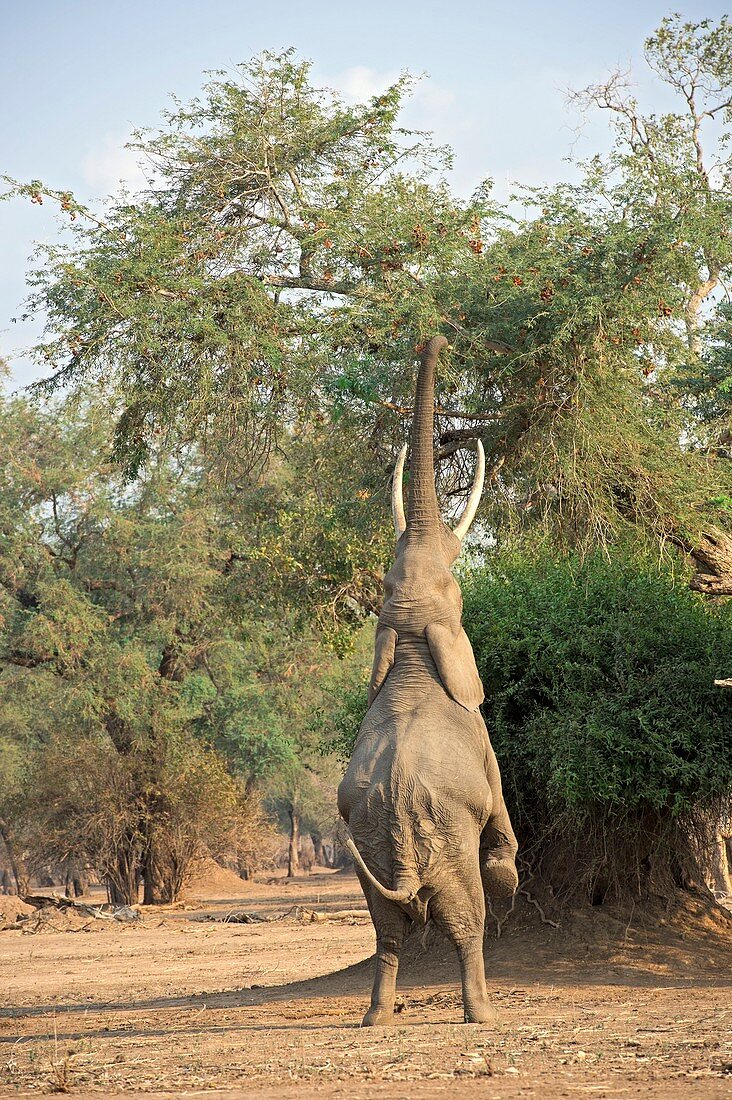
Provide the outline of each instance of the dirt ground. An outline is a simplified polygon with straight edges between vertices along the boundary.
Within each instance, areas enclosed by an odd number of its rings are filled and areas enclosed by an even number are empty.
[[[487,945],[488,988],[500,1016],[497,1025],[465,1025],[461,1021],[456,962],[444,942],[425,948],[415,939],[402,970],[398,1024],[393,1028],[359,1028],[370,988],[373,931],[366,915],[337,921],[305,922],[296,906],[321,911],[364,909],[355,875],[339,872],[245,884],[224,871],[177,908],[144,911],[140,923],[125,925],[73,917],[0,932],[0,1095],[34,1095],[45,1092],[114,1095],[249,1097],[443,1098],[456,1095],[483,1099],[593,1097],[598,1099],[732,1097],[732,933],[692,909],[683,923],[656,915],[649,923],[594,910],[568,931],[546,927],[528,902],[506,922],[500,939]],[[222,918],[240,912],[284,919],[245,924],[225,922]]]

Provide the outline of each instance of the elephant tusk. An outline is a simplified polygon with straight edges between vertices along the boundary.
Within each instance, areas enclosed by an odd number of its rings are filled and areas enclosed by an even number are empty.
[[[461,542],[471,526],[481,499],[485,475],[485,454],[481,440],[477,440],[477,462],[474,480],[466,508],[460,520],[454,529],[455,535]]]
[[[403,499],[403,473],[407,450],[407,445],[404,445],[399,454],[394,471],[392,483],[392,512],[396,537],[397,541],[407,528]]]

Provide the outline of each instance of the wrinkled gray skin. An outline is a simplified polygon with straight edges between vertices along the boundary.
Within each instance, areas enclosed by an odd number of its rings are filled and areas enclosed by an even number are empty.
[[[368,712],[360,729],[350,763],[338,792],[338,808],[351,833],[346,842],[352,853],[377,934],[377,966],[370,1007],[363,1024],[392,1024],[399,952],[411,922],[432,919],[456,946],[462,978],[464,1017],[467,1022],[487,1022],[495,1017],[486,992],[483,953],[485,897],[510,897],[518,883],[515,865],[517,845],[503,799],[499,770],[479,708],[484,695],[470,644],[461,626],[462,598],[450,568],[460,552],[460,541],[440,519],[435,491],[433,461],[434,379],[436,359],[446,340],[437,336],[425,348],[419,373],[411,444],[411,477],[406,531],[398,538],[394,564],[385,579],[385,600],[378,624]]]

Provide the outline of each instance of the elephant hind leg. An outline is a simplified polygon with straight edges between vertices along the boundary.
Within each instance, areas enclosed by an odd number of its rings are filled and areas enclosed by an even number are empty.
[[[491,1023],[496,1020],[497,1014],[487,997],[483,951],[483,932],[479,935],[456,943],[456,947],[460,967],[463,998],[464,1020],[468,1023]]]
[[[515,860],[518,846],[504,805],[500,811],[490,819],[483,831],[480,844],[480,854],[481,874],[484,892],[491,900],[495,900],[512,897],[518,887],[519,881]]]
[[[490,856],[482,862],[481,871],[483,886],[486,895],[491,901],[511,898],[515,894],[519,884],[518,874],[514,861],[509,858],[497,858]]]
[[[377,947],[376,956],[376,970],[369,1009],[362,1022],[362,1026],[391,1025],[394,1021],[394,1005],[400,952],[411,921],[407,914],[396,904],[385,899],[369,886],[366,896],[376,932]]]
[[[483,830],[480,842],[480,853],[481,873],[485,894],[492,900],[510,897],[514,894],[518,886],[518,875],[515,862],[518,846],[503,796],[500,773],[493,749],[489,744],[488,755],[487,777],[492,796],[492,807],[490,817]]]
[[[486,987],[483,948],[485,905],[480,877],[477,866],[468,888],[456,883],[454,889],[442,892],[434,897],[430,904],[430,912],[436,924],[453,943],[456,949],[460,966],[465,1023],[488,1023],[496,1021],[496,1013],[488,999]]]

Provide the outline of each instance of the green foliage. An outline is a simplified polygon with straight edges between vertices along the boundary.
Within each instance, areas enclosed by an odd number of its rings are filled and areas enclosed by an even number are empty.
[[[337,695],[333,712],[329,715],[327,726],[323,722],[323,751],[334,752],[344,763],[350,757],[362,721],[367,711],[367,697],[369,674],[367,670],[362,670],[353,679],[352,683],[344,685]]]
[[[192,467],[184,474],[176,454],[161,448],[132,486],[110,461],[110,418],[88,402],[68,402],[40,410],[18,399],[4,403],[0,451],[8,476],[0,493],[4,537],[0,549],[0,676],[4,687],[0,709],[3,791],[0,807],[16,838],[37,861],[83,855],[104,875],[119,899],[134,900],[139,867],[158,890],[154,900],[169,900],[179,889],[185,869],[205,845],[217,852],[226,836],[230,855],[253,848],[262,832],[254,784],[293,756],[296,742],[285,724],[283,704],[258,674],[297,651],[286,630],[251,622],[254,601],[232,596],[227,528],[219,523],[217,497],[207,492],[204,475]]]
[[[587,841],[586,860],[596,856],[585,833],[588,821],[605,830],[622,829],[626,837],[652,829],[651,822],[679,823],[715,806],[732,789],[732,744],[728,735],[732,698],[713,684],[732,664],[732,614],[728,606],[708,606],[678,578],[646,562],[592,555],[583,561],[546,555],[499,557],[468,577],[465,586],[465,621],[486,691],[485,715],[502,770],[508,804],[528,849],[547,842],[548,834],[562,833],[565,853],[579,833]]]
[[[369,624],[362,630],[350,658],[325,685],[323,704],[312,716],[312,726],[319,736],[320,751],[326,754],[334,754],[342,762],[347,762],[351,754],[359,728],[367,710],[367,698],[373,655],[374,633],[373,624]]]
[[[231,74],[217,74],[190,105],[174,104],[159,132],[139,135],[136,146],[156,172],[144,197],[113,201],[101,220],[64,193],[45,191],[36,181],[15,191],[35,200],[51,194],[72,219],[72,246],[51,247],[36,274],[31,307],[46,310],[50,328],[37,353],[54,371],[50,385],[100,383],[118,395],[117,454],[133,472],[161,436],[201,442],[219,473],[257,490],[265,554],[286,598],[298,591],[311,612],[337,594],[335,619],[353,619],[350,601],[373,600],[366,578],[383,566],[383,512],[353,505],[364,490],[381,506],[388,469],[411,402],[414,343],[441,329],[453,344],[440,381],[439,404],[455,414],[439,424],[445,442],[480,434],[497,475],[485,516],[504,541],[536,526],[568,547],[606,545],[635,531],[644,540],[691,544],[711,522],[725,524],[728,510],[716,502],[732,493],[727,462],[710,461],[702,419],[710,413],[698,396],[716,334],[716,305],[732,262],[729,147],[731,31],[728,21],[688,23],[673,15],[646,43],[647,62],[675,96],[668,114],[643,111],[619,74],[576,95],[580,107],[607,110],[617,139],[610,156],[585,163],[579,184],[522,191],[529,214],[519,221],[492,202],[486,181],[467,204],[455,198],[440,175],[450,157],[397,125],[400,107],[412,83],[407,76],[367,103],[347,107],[333,92],[312,85],[308,64],[285,54],[263,54]],[[440,490],[454,498],[468,483],[463,466],[440,474]],[[287,452],[287,474],[272,477],[281,450]],[[330,443],[347,454],[347,465],[326,453]]]

